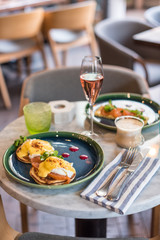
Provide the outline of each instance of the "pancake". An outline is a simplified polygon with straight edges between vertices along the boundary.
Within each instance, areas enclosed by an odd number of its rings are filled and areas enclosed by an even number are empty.
[[[48,141],[46,141],[38,139],[27,139],[22,145],[18,147],[16,151],[16,155],[18,160],[23,162],[26,163],[31,163],[31,159],[37,156],[39,156],[43,154],[43,153],[47,151],[48,152],[54,152],[54,149]]]
[[[57,157],[49,156],[46,160],[42,161],[41,162],[40,157],[36,157],[31,160],[32,167],[30,170],[30,175],[35,181],[36,182],[41,185],[56,185],[69,184],[75,178],[76,174],[76,172],[72,165],[72,163],[69,163],[69,162]]]

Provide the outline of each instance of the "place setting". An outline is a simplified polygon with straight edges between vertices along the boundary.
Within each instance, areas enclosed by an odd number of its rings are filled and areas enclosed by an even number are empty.
[[[126,212],[134,201],[156,173],[160,167],[160,163],[159,158],[153,158],[151,153],[153,149],[152,150],[152,145],[148,146],[145,146],[145,140],[142,134],[142,130],[144,127],[145,121],[141,118],[136,117],[132,116],[122,116],[115,118],[114,122],[116,129],[116,134],[115,139],[117,146],[122,149],[118,155],[108,164],[104,168],[100,173],[89,185],[80,195],[83,198],[94,203],[106,208],[119,214],[125,214]]]
[[[6,151],[3,158],[3,165],[8,175],[15,181],[28,187],[42,189],[51,189],[49,190],[71,188],[82,183],[81,191],[79,197],[87,200],[120,214],[125,214],[127,210],[156,173],[160,166],[160,162],[158,158],[151,157],[150,153],[151,147],[145,147],[145,139],[143,135],[143,130],[157,124],[158,122],[158,104],[146,98],[143,98],[138,95],[126,94],[122,93],[99,95],[101,90],[104,76],[101,58],[99,57],[87,56],[83,58],[80,73],[80,80],[87,102],[85,108],[86,117],[90,122],[90,131],[86,130],[79,133],[75,131],[59,131],[57,126],[63,126],[64,130],[66,125],[75,121],[76,110],[74,103],[63,100],[47,102],[33,102],[29,103],[23,107],[25,125],[30,136],[20,136]],[[114,137],[113,141],[118,153],[116,157],[114,157],[106,164],[105,154],[107,146],[104,139],[101,147],[102,133],[94,132],[93,127],[97,124],[103,130],[111,133]]]
[[[135,154],[133,158],[134,153],[129,150],[121,151],[115,159],[104,168],[101,172],[92,182],[81,194],[81,197],[87,200],[106,208],[119,214],[125,214],[126,212],[134,201],[149,182],[154,175],[158,170],[160,166],[160,162],[158,158],[151,158],[146,156],[149,149],[145,148]],[[124,155],[125,157],[128,153],[132,159],[132,163],[128,164],[127,162],[123,163]]]

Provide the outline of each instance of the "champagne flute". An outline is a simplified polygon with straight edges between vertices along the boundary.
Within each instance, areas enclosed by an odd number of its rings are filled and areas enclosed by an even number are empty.
[[[86,99],[89,103],[90,109],[90,113],[91,129],[90,131],[86,131],[81,134],[83,134],[91,137],[98,136],[93,130],[93,106],[100,92],[102,85],[104,76],[103,71],[102,62],[100,57],[98,56],[85,56],[82,61],[81,67],[80,78],[81,83]]]

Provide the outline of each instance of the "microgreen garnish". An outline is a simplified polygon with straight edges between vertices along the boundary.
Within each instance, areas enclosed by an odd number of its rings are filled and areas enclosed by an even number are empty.
[[[127,110],[134,114],[135,116],[141,118],[143,120],[145,120],[146,119],[144,115],[143,117],[143,112],[138,110],[133,110],[125,109]]]
[[[108,112],[114,109],[114,106],[109,105],[105,105],[104,109],[107,113]]]
[[[58,155],[58,151],[56,150],[53,152],[49,152],[45,151],[40,157],[41,162],[42,161],[46,159],[51,156],[58,157],[58,158],[62,158],[63,159],[62,155]]]
[[[110,98],[109,101],[108,101],[111,106],[112,104],[112,100]]]
[[[27,139],[27,137],[26,136],[22,137],[24,136],[20,136],[20,138],[15,140],[14,142],[14,146],[17,148],[24,143]]]
[[[128,110],[138,116],[142,115],[144,113],[138,110]]]
[[[108,104],[104,106],[104,110],[107,112],[111,111],[115,108],[117,107],[112,104],[112,100],[107,101],[110,102]]]

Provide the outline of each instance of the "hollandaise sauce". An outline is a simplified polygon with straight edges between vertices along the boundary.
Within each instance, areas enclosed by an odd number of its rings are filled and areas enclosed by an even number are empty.
[[[48,157],[46,160],[39,164],[38,173],[39,176],[42,177],[47,177],[48,174],[52,172],[60,175],[67,176],[68,176],[70,179],[75,172],[75,169],[73,168],[72,163],[70,163],[60,158],[54,157]]]
[[[45,151],[52,152],[54,151],[54,149],[49,142],[43,140],[35,139],[29,139],[25,141],[19,148],[17,152],[17,154],[19,158],[23,158],[25,156],[29,156],[30,160],[31,159],[34,157],[42,155]]]

